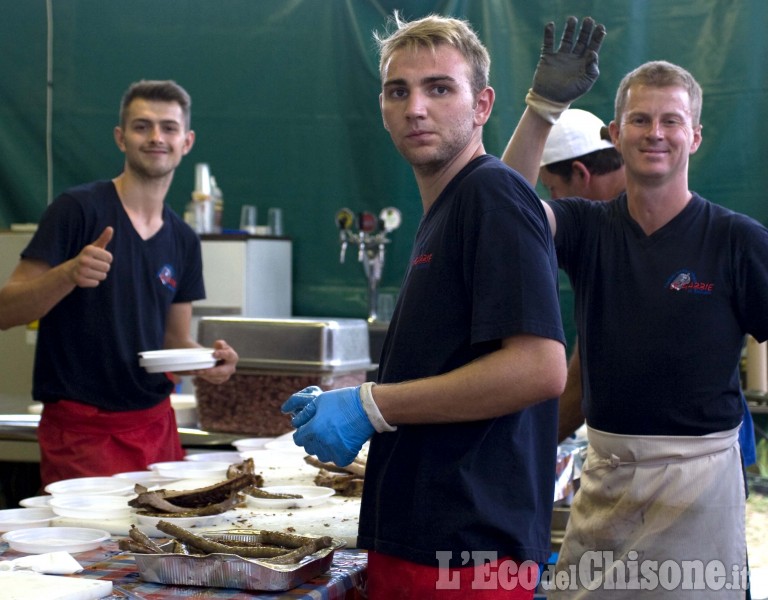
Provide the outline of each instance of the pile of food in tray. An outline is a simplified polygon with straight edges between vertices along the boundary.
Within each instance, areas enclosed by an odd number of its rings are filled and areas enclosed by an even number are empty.
[[[231,539],[232,532],[215,534],[198,535],[167,521],[160,521],[157,526],[159,530],[175,538],[170,546],[162,547],[133,525],[130,530],[129,538],[120,540],[119,548],[136,553],[149,554],[208,555],[216,553],[231,554],[244,558],[262,559],[270,564],[278,565],[287,565],[299,563],[303,558],[323,549],[332,547],[334,543],[330,536],[313,537],[273,531],[246,531],[243,535],[246,539]]]
[[[231,467],[225,480],[205,487],[188,490],[149,489],[137,483],[136,494],[128,503],[137,510],[137,514],[158,517],[154,527],[169,538],[164,541],[154,539],[132,524],[128,537],[119,540],[119,548],[133,554],[140,576],[147,581],[173,585],[185,585],[234,588],[256,591],[283,591],[294,587],[330,569],[335,549],[345,546],[345,542],[328,536],[300,535],[285,532],[236,529],[223,531],[195,532],[178,524],[186,517],[221,514],[242,504],[243,495],[269,499],[300,499],[297,495],[275,493],[262,489],[263,478],[254,472],[253,460],[248,459]]]
[[[165,584],[233,588],[255,591],[285,591],[325,572],[330,568],[335,550],[344,546],[344,542],[327,536],[303,536],[279,532],[240,530],[196,534],[167,521],[160,521],[156,527],[172,538],[167,542],[161,544],[145,535],[137,527],[132,527],[128,537],[119,541],[120,548],[133,554],[140,576],[147,581]]]

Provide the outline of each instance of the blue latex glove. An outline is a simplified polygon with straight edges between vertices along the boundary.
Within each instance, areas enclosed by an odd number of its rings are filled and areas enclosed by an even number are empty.
[[[757,459],[756,454],[756,440],[754,422],[745,398],[742,395],[743,415],[743,421],[739,433],[739,439],[745,468],[756,464]]]
[[[292,424],[298,429],[293,437],[296,444],[304,447],[308,453],[316,455],[321,461],[334,463],[339,466],[345,466],[352,463],[366,441],[371,437],[375,430],[363,408],[360,396],[360,386],[344,388],[318,393],[318,388],[307,388],[291,396],[283,405],[281,409],[284,413],[294,413]]]
[[[294,394],[282,405],[281,410],[284,413],[288,413],[293,414],[292,425],[297,428],[306,423],[315,414],[316,408],[314,401],[322,392],[321,388],[317,386],[309,386]],[[303,415],[301,420],[298,419],[299,414]]]
[[[560,103],[570,103],[589,91],[599,76],[598,53],[605,34],[605,29],[602,24],[596,25],[592,18],[586,17],[583,21],[577,40],[574,42],[578,20],[574,17],[568,17],[559,48],[555,52],[554,45],[554,23],[548,23],[545,28],[543,44],[540,59],[535,72],[532,85],[533,92],[548,100]]]

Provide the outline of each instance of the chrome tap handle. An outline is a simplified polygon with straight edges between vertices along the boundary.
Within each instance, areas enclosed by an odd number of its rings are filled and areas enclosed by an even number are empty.
[[[365,233],[361,231],[360,234],[359,246],[358,255],[358,261],[362,263],[365,259],[366,241],[366,237]]]
[[[354,213],[347,208],[342,208],[335,215],[336,224],[339,230],[341,247],[340,254],[340,263],[344,264],[348,243],[348,239],[349,235],[348,231],[354,223]]]

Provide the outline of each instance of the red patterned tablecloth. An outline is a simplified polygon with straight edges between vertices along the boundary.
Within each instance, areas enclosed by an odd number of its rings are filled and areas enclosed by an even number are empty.
[[[109,580],[113,581],[113,593],[106,598],[113,600],[165,600],[176,599],[199,600],[358,600],[365,597],[361,593],[365,585],[365,571],[367,563],[367,553],[357,550],[336,550],[330,571],[290,590],[282,592],[258,592],[219,588],[206,588],[187,586],[172,586],[146,582],[141,579],[132,556],[118,550],[116,541],[109,541],[98,549],[72,555],[86,569],[73,577]],[[16,558],[23,555],[10,549],[2,543],[0,550],[3,559]]]

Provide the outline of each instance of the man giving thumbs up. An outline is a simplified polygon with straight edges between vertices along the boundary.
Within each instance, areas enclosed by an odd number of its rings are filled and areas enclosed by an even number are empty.
[[[113,130],[116,143],[125,156],[124,171],[112,180],[95,181],[67,190],[52,202],[43,215],[37,231],[0,294],[0,330],[40,319],[33,379],[33,398],[44,403],[38,434],[41,452],[41,481],[43,486],[58,480],[146,469],[153,462],[182,459],[183,453],[169,396],[175,384],[163,373],[149,373],[139,366],[138,355],[141,351],[199,346],[191,335],[192,301],[205,298],[199,237],[164,203],[176,167],[193,146],[194,133],[190,128],[190,98],[185,90],[172,81],[140,81],[130,86],[122,100],[119,125]],[[239,356],[221,339],[214,344],[216,366],[193,373],[216,384],[226,381],[234,371]]]

